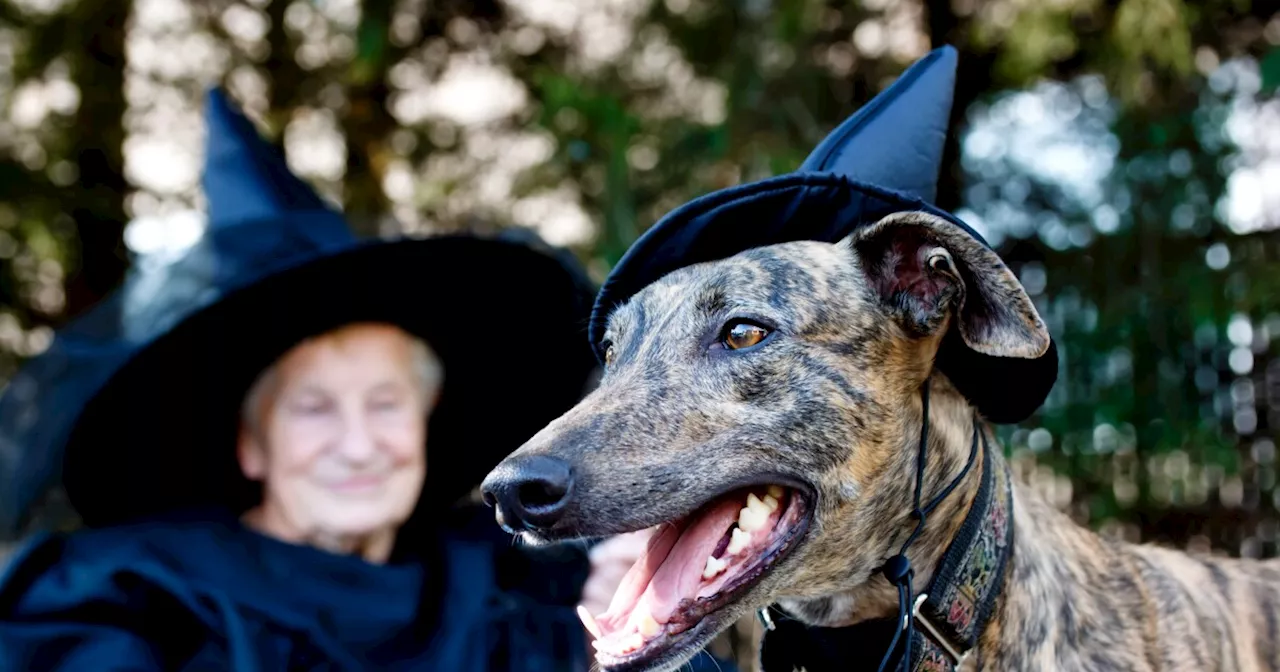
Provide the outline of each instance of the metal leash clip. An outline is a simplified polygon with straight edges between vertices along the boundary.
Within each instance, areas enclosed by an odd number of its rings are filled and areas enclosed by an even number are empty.
[[[759,609],[758,616],[767,631],[772,631],[777,628],[768,612],[768,607]]]

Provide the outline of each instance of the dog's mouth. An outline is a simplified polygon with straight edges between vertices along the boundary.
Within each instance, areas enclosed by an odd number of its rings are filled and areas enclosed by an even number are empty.
[[[704,636],[714,636],[717,625],[711,617],[736,601],[794,548],[811,521],[810,508],[804,496],[796,489],[774,485],[739,489],[715,499],[683,519],[661,525],[652,536],[645,554],[635,563],[623,579],[606,612],[594,616],[580,606],[579,615],[593,637],[597,661],[607,669],[638,669],[667,657],[674,649]]]

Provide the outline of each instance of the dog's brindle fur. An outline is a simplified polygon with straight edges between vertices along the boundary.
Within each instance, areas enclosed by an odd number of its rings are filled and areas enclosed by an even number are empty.
[[[531,542],[622,533],[678,519],[720,494],[747,483],[778,482],[807,486],[816,513],[806,539],[736,603],[706,618],[693,639],[655,663],[654,669],[672,670],[737,618],[775,602],[806,623],[835,626],[896,614],[896,593],[877,571],[908,533],[921,414],[920,384],[932,373],[926,494],[938,491],[961,471],[971,446],[973,408],[933,365],[941,337],[954,327],[973,349],[997,356],[1036,357],[1047,349],[1048,333],[1021,285],[996,255],[953,225],[929,215],[908,212],[887,218],[836,244],[799,242],[754,249],[725,260],[679,269],[644,289],[612,314],[606,337],[614,352],[599,388],[528,442],[494,473],[510,468],[520,455],[547,454],[569,461],[577,477],[564,516],[543,534],[525,533]],[[1015,541],[997,608],[965,670],[1259,670],[1280,668],[1280,564],[1188,555],[1178,551],[1107,540],[1077,525],[1026,487],[1015,484]],[[980,475],[976,468],[934,514],[910,553],[917,591],[923,590],[976,493]],[[727,321],[745,316],[773,328],[765,342],[747,350],[730,351],[717,341]]]

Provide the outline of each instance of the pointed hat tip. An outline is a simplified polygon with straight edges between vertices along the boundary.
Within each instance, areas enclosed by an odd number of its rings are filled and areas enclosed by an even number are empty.
[[[936,185],[949,126],[958,60],[958,51],[948,44],[933,50],[907,68],[893,83],[833,130],[804,161],[799,170],[840,174],[853,180],[898,191],[932,203],[936,195]]]
[[[216,140],[221,136],[229,135],[237,137],[246,142],[252,143],[263,142],[258,130],[224,88],[220,86],[209,87],[205,94],[205,107],[204,112],[207,134],[207,142]]]
[[[279,148],[268,143],[240,108],[221,87],[211,87],[205,94],[206,152],[202,181],[209,209],[209,225],[214,228],[233,225],[242,222],[278,218],[290,212],[332,210],[308,184],[293,174]]]
[[[227,93],[223,87],[216,85],[207,88],[204,96],[207,109],[216,106],[229,107],[229,103],[227,99]]]

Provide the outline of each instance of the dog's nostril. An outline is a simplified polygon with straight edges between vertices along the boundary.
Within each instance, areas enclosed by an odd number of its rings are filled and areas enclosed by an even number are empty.
[[[539,456],[523,456],[513,460],[491,476],[484,489],[487,498],[495,501],[501,516],[514,527],[528,529],[552,528],[571,507],[574,478],[571,464],[561,459],[543,455]]]
[[[521,484],[518,495],[526,509],[542,509],[557,505],[564,497],[567,491],[564,484],[541,480]]]

